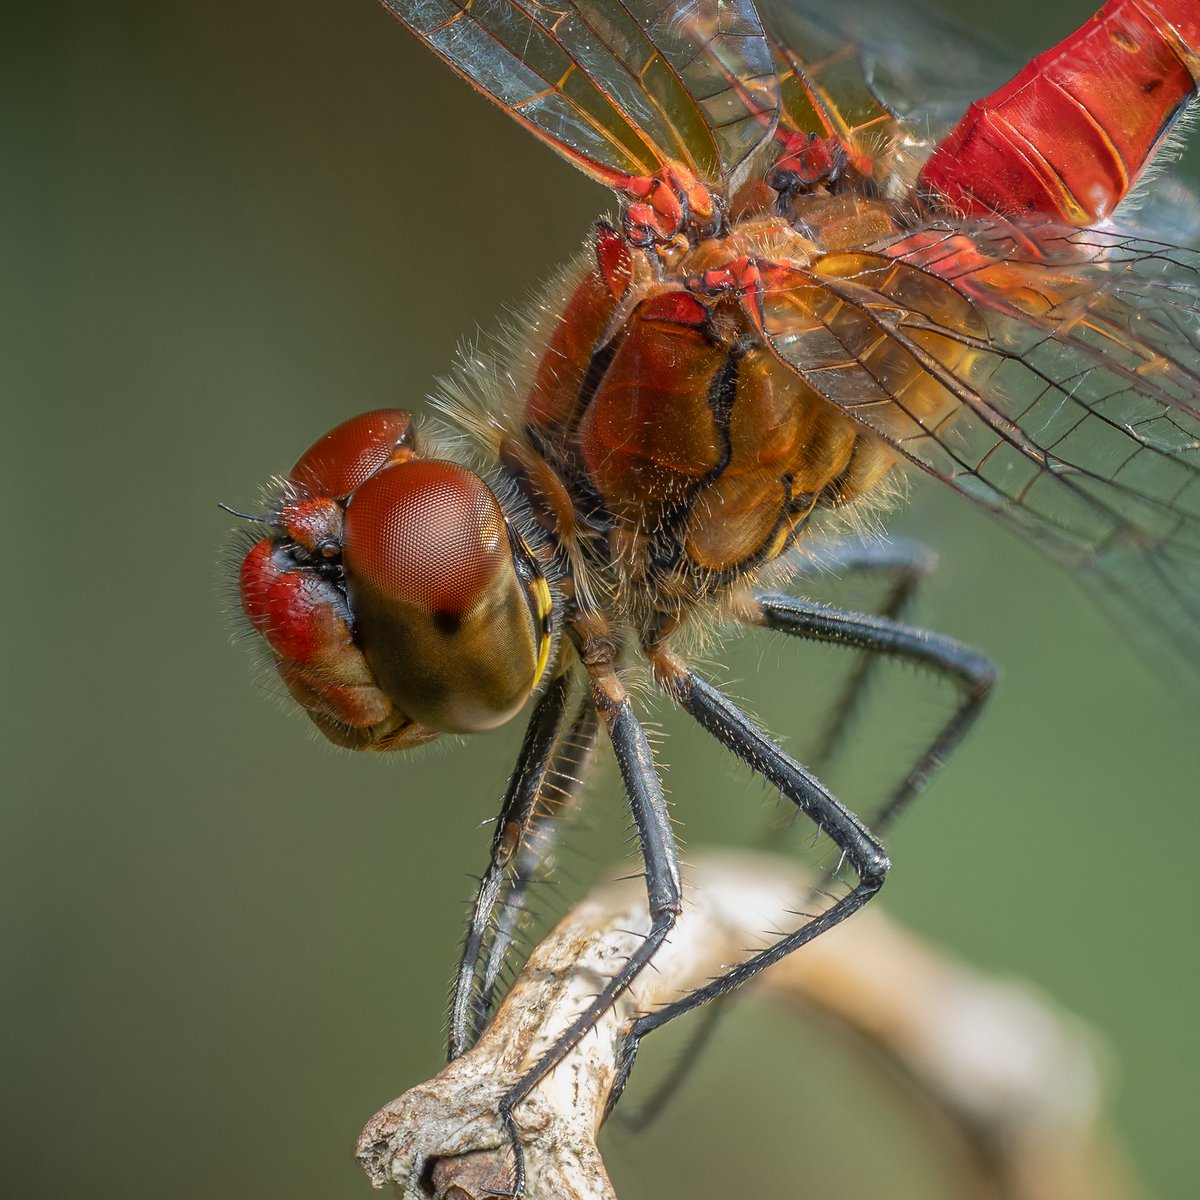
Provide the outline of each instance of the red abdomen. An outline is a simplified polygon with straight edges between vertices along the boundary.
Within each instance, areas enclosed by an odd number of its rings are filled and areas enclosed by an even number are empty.
[[[1195,94],[1200,70],[1200,4],[1195,0],[1111,0],[1093,19],[1049,51],[1032,60],[1010,83],[972,106],[937,148],[921,174],[921,185],[968,216],[1043,217],[1083,227],[1109,215],[1131,187],[1187,101]]]

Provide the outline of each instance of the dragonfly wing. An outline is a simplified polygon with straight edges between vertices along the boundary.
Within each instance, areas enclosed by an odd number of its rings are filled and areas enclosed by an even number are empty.
[[[1200,254],[1114,232],[982,225],[967,229],[930,227],[869,250],[826,255],[805,268],[783,266],[755,297],[755,316],[769,345],[803,379],[918,465],[994,512],[1093,583],[1103,601],[1131,610],[1140,629],[1200,664],[1200,297]]]
[[[1152,171],[1144,175],[1119,209],[1117,216],[1121,226],[1161,241],[1185,244],[1194,239],[1200,227],[1200,200],[1192,189],[1178,179]]]
[[[904,125],[905,135],[925,144],[943,136],[982,90],[999,85],[1007,76],[1002,51],[915,0],[900,7],[891,0],[862,0],[856,3],[829,4],[826,0],[761,0],[758,7],[782,62],[784,120],[794,129],[821,133],[798,100],[789,101],[787,67],[794,63],[835,115],[835,131],[856,131],[861,139],[870,128],[884,132],[884,113],[895,122],[889,133]]]
[[[618,190],[631,178],[652,175],[668,161],[681,162],[710,187],[721,188],[773,129],[779,103],[772,53],[752,0],[622,0],[551,0],[382,0],[383,4],[448,65],[586,174]]]

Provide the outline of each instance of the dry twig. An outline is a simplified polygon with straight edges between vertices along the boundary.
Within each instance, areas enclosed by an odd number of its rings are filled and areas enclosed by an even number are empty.
[[[763,974],[757,994],[817,1008],[883,1055],[922,1096],[939,1135],[962,1160],[965,1196],[981,1200],[1126,1200],[1133,1195],[1115,1149],[1096,1132],[1101,1085],[1095,1044],[1082,1025],[1021,985],[993,980],[944,957],[875,911],[868,911]],[[497,1115],[498,1100],[567,1026],[641,939],[649,922],[640,878],[597,886],[537,947],[478,1044],[433,1079],[408,1091],[373,1117],[359,1138],[358,1157],[376,1187],[394,1184],[405,1198],[480,1200],[509,1186],[507,1140]],[[807,899],[808,879],[797,867],[776,857],[726,852],[695,856],[684,916],[635,986],[516,1112],[526,1157],[529,1200],[616,1200],[595,1143],[623,1032],[634,1013],[658,1007],[744,957],[766,929],[791,927]]]

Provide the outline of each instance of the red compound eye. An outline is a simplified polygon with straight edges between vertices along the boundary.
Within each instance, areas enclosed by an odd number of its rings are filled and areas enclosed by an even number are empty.
[[[290,480],[310,495],[341,498],[349,495],[390,462],[401,462],[416,452],[411,414],[401,409],[379,409],[356,416],[338,426],[314,443],[297,462],[290,473]]]
[[[418,606],[444,622],[460,621],[479,601],[492,578],[511,561],[503,517],[490,490],[480,478],[459,465],[444,461],[415,461],[378,473],[358,490],[347,513],[344,551],[347,564],[364,586],[394,602]]]
[[[527,593],[516,570],[504,516],[485,481],[453,462],[413,460],[382,470],[356,490],[346,510],[343,559],[358,639],[379,683],[399,707],[427,726],[447,732],[469,732],[493,727],[514,715],[529,694],[539,673],[540,629],[536,628]]]
[[[299,460],[288,479],[295,489],[275,511],[276,535],[257,543],[244,558],[240,583],[244,611],[272,649],[280,678],[322,731],[337,743],[357,748],[402,749],[446,732],[466,733],[494,727],[517,713],[547,666],[552,642],[550,590],[483,479],[453,461],[417,459],[410,414],[391,409],[368,412],[345,422],[316,442]],[[514,541],[520,545],[520,569],[513,553]]]

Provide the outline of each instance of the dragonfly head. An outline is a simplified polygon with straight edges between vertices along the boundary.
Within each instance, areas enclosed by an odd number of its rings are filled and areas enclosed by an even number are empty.
[[[484,480],[457,462],[419,455],[410,414],[401,410],[376,410],[344,422],[308,449],[283,482],[267,535],[253,544],[242,561],[238,585],[244,614],[270,647],[278,675],[324,734],[340,745],[375,750],[405,749],[446,733],[473,733],[495,727],[516,714],[544,676],[551,645],[551,592],[533,554]]]

